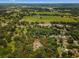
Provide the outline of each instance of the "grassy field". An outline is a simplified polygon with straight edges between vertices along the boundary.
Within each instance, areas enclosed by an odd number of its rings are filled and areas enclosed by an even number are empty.
[[[29,12],[31,13],[40,14],[44,14],[55,15],[55,14],[62,15],[68,15],[66,16],[72,15],[70,13],[66,13],[54,12]]]
[[[77,21],[72,18],[65,17],[55,16],[24,16],[23,19],[28,22],[68,22],[66,23],[73,22],[79,22]]]

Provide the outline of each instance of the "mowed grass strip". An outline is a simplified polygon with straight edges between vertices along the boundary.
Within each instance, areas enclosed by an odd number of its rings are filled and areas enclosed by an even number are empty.
[[[54,12],[32,12],[30,13],[40,14],[44,15],[42,14],[53,15],[57,14],[60,15],[68,15],[66,16],[71,15],[70,13],[66,13]]]
[[[77,21],[72,18],[63,17],[57,16],[24,16],[23,19],[28,22],[65,22],[69,23],[74,22],[79,22]]]

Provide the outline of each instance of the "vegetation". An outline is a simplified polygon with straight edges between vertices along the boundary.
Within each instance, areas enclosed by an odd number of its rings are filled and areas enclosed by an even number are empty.
[[[19,7],[15,6],[11,7],[9,6],[7,7],[1,8],[0,11],[0,57],[3,58],[7,57],[8,58],[13,58],[11,57],[18,58],[49,58],[47,57],[52,58],[66,58],[79,57],[79,8],[52,8],[54,7],[50,8],[49,7],[41,8],[43,7],[38,8],[34,7],[25,7],[23,6]],[[36,50],[35,48],[36,46]]]

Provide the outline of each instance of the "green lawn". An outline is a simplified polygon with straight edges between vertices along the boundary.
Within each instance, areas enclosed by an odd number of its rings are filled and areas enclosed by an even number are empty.
[[[77,21],[72,18],[63,17],[57,16],[40,16],[42,17],[38,16],[24,16],[23,19],[28,22],[79,22]]]

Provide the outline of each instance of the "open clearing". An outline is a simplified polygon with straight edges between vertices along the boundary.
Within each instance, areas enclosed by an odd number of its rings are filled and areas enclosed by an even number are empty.
[[[68,22],[66,23],[78,22],[78,21],[73,19],[73,18],[66,17],[54,16],[24,16],[23,19],[28,22],[66,22],[64,23]]]

